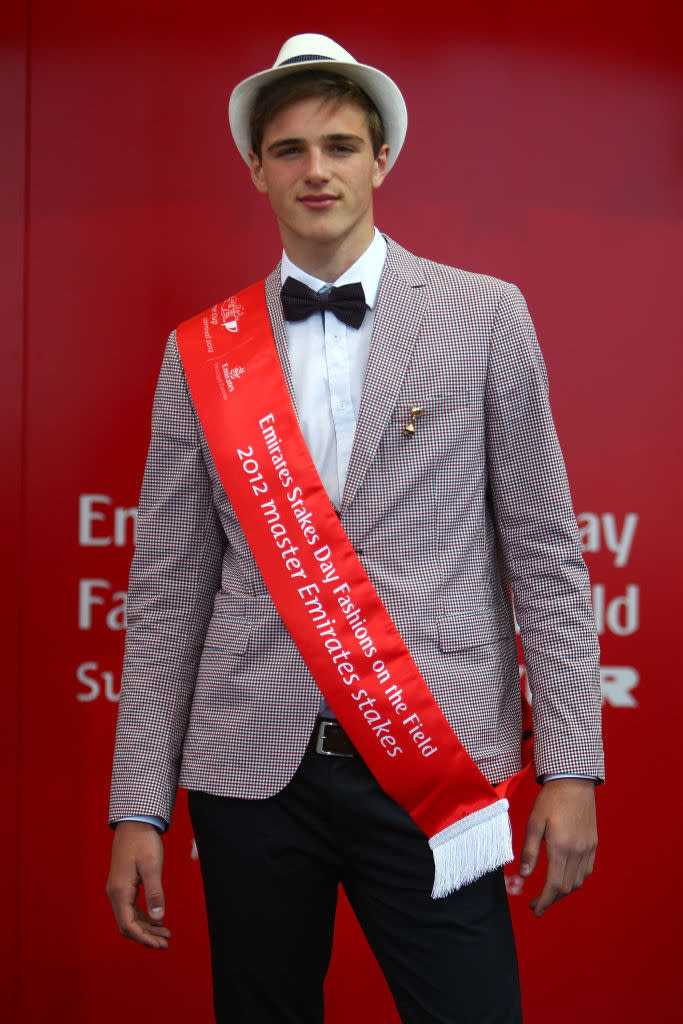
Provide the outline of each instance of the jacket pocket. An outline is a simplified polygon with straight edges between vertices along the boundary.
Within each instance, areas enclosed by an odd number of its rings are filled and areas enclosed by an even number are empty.
[[[477,607],[438,621],[438,636],[440,649],[444,652],[453,652],[484,645],[506,636],[514,635],[506,610],[486,607]]]
[[[246,652],[251,631],[251,623],[245,618],[232,614],[218,614],[214,613],[209,624],[203,650],[211,652],[222,651],[235,655],[240,655]]]

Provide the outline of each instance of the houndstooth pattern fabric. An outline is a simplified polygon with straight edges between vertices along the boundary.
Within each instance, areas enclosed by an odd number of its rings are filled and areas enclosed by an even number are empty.
[[[525,302],[514,285],[419,259],[390,240],[378,298],[367,374],[341,509],[341,523],[423,675],[460,740],[490,781],[496,783],[519,768],[520,732],[519,683],[511,590],[533,695],[536,773],[567,772],[602,778],[598,649],[587,578],[561,452],[550,412],[545,368]],[[140,501],[137,546],[131,569],[126,648],[117,730],[110,818],[149,813],[170,822],[177,785],[238,797],[266,798],[285,786],[299,765],[317,715],[321,695],[273,606],[214,465],[188,391],[173,334],[167,346],[154,403],[151,441]],[[293,397],[276,269],[266,281],[266,297],[277,349]],[[403,430],[413,403],[425,409],[414,437],[407,438]]]

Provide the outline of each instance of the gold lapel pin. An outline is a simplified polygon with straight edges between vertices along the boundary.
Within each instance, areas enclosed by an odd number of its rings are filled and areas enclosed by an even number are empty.
[[[414,436],[416,432],[416,426],[417,422],[424,414],[424,410],[422,407],[415,405],[411,405],[409,408],[410,422],[404,426],[403,430],[404,434],[410,437]]]

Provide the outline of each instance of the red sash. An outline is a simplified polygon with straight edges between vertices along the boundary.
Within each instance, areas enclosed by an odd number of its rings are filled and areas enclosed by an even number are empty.
[[[299,427],[272,336],[262,281],[178,327],[177,343],[193,400],[217,469],[278,612],[329,705],[382,788],[404,808],[429,839],[436,863],[433,896],[442,896],[513,859],[506,795],[521,772],[494,788],[474,764],[443,715],[357,557],[324,490]]]

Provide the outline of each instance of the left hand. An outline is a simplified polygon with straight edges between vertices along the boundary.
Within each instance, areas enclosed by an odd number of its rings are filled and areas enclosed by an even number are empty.
[[[546,781],[537,797],[529,817],[521,859],[520,873],[522,877],[529,877],[537,865],[542,839],[546,841],[547,869],[545,884],[541,893],[531,901],[530,907],[539,918],[553,903],[579,888],[593,869],[597,839],[595,800],[595,785],[591,779],[563,778]]]

